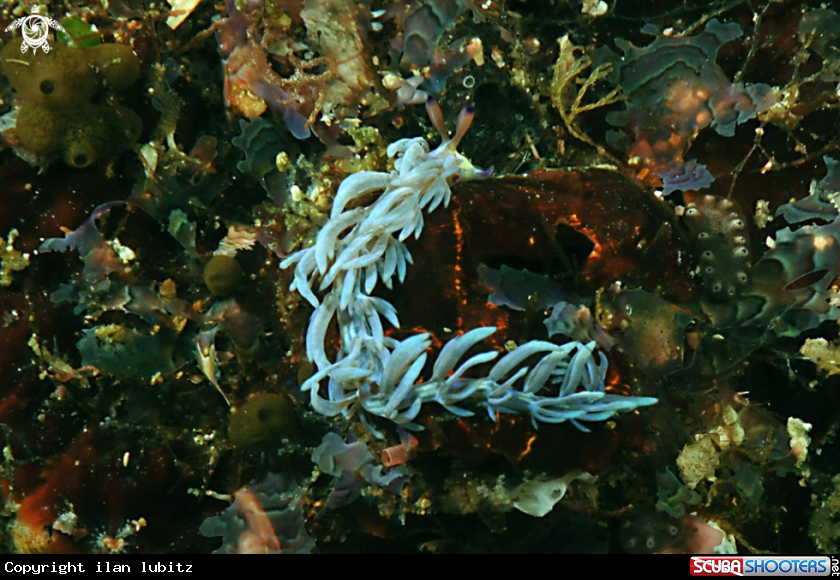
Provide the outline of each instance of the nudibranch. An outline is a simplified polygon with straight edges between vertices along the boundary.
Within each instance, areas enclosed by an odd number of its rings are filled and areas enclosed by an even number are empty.
[[[429,118],[435,128],[441,136],[442,142],[430,155],[444,155],[452,157],[458,161],[459,172],[451,176],[448,181],[450,185],[462,180],[483,179],[491,176],[494,170],[492,166],[486,169],[479,169],[474,166],[471,161],[457,150],[461,141],[471,126],[474,118],[474,108],[472,104],[468,105],[460,112],[456,122],[456,130],[453,136],[449,135],[440,106],[435,99],[429,98],[426,103],[426,107]]]
[[[398,329],[400,323],[394,305],[372,293],[380,279],[390,288],[395,274],[402,283],[411,255],[404,242],[411,234],[418,238],[424,226],[423,210],[430,212],[440,205],[448,206],[451,196],[450,185],[458,181],[489,177],[491,170],[479,170],[456,149],[475,115],[470,106],[461,111],[454,136],[448,136],[438,104],[433,100],[426,102],[430,118],[444,141],[432,151],[424,138],[402,139],[387,147],[388,157],[396,157],[391,173],[364,171],[350,175],[339,186],[330,216],[312,247],[302,249],[281,263],[282,268],[295,267],[293,287],[314,306],[306,337],[307,354],[318,369],[301,387],[310,394],[311,406],[322,415],[361,419],[377,435],[370,416],[386,418],[406,429],[423,429],[415,420],[424,404],[435,402],[456,417],[474,416],[467,402],[486,410],[492,419],[498,412],[529,416],[533,422],[560,423],[568,421],[585,432],[584,422],[603,421],[617,414],[657,403],[655,398],[622,396],[605,392],[607,360],[592,342],[585,344],[574,340],[561,344],[532,339],[501,358],[498,350],[487,350],[466,358],[467,353],[496,332],[495,326],[474,328],[449,340],[440,351],[429,380],[420,380],[433,341],[428,333],[418,333],[401,340],[385,334],[382,318]],[[341,346],[333,362],[327,337],[333,320],[337,322]],[[471,378],[466,374],[472,367],[496,361],[485,377]],[[379,196],[369,204],[347,209],[351,202],[367,198],[378,190]],[[327,291],[320,301],[314,291]],[[322,382],[328,381],[325,397]]]

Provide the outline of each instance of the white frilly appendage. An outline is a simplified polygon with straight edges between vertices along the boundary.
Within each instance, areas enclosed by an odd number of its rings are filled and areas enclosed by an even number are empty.
[[[380,280],[390,289],[395,274],[402,283],[412,258],[404,242],[409,236],[419,237],[424,225],[423,212],[449,205],[452,182],[488,177],[492,170],[480,171],[455,149],[472,120],[472,109],[462,111],[454,138],[447,136],[437,104],[429,103],[430,116],[445,140],[433,152],[424,138],[402,139],[388,146],[388,157],[397,157],[391,173],[364,171],[348,176],[338,189],[329,219],[311,247],[298,251],[280,264],[283,269],[295,265],[293,288],[315,307],[306,336],[306,352],[318,369],[301,387],[310,393],[312,408],[328,417],[343,414],[348,420],[357,416],[370,427],[368,414],[387,418],[408,429],[421,428],[413,422],[424,403],[434,401],[457,416],[469,416],[474,413],[461,405],[468,399],[486,409],[492,418],[498,412],[530,415],[534,422],[559,423],[569,420],[586,432],[580,421],[601,421],[620,413],[656,403],[655,398],[618,396],[604,393],[607,360],[593,345],[571,342],[561,345],[543,341],[529,341],[497,361],[486,378],[469,378],[464,375],[471,367],[497,359],[498,351],[481,352],[460,363],[467,351],[490,336],[496,328],[477,328],[449,341],[439,354],[430,380],[419,382],[431,342],[428,334],[418,334],[402,341],[384,335],[383,319],[396,328],[400,326],[396,310],[388,301],[371,295]],[[324,346],[331,320],[337,320],[342,345],[333,363]],[[353,201],[377,191],[382,192],[371,205],[346,209]],[[532,369],[523,364],[537,354],[541,357]],[[327,291],[319,302],[315,292]],[[326,378],[328,392],[321,391]]]

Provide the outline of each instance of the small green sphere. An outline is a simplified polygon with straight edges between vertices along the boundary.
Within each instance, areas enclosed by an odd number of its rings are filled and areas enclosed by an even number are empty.
[[[211,258],[206,265],[204,271],[204,281],[207,287],[214,296],[222,297],[226,297],[235,293],[239,287],[242,276],[242,271],[241,267],[234,257],[218,255]]]
[[[255,396],[239,408],[231,415],[228,434],[231,442],[238,447],[256,449],[279,445],[281,438],[292,438],[298,434],[299,428],[294,406],[286,396],[281,394],[262,393]]]

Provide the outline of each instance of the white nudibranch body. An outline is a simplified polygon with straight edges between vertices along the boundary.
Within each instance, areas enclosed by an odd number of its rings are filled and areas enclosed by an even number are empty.
[[[424,138],[402,139],[388,146],[387,155],[395,160],[392,172],[361,171],[348,177],[339,185],[328,222],[320,231],[313,246],[299,251],[281,263],[281,268],[296,266],[291,290],[297,290],[314,308],[306,335],[307,355],[318,369],[301,387],[310,393],[312,408],[327,416],[359,417],[376,434],[368,415],[382,416],[408,429],[421,428],[413,422],[424,403],[434,401],[457,416],[471,416],[473,412],[459,405],[469,399],[486,408],[492,418],[497,411],[530,415],[534,421],[557,423],[569,420],[586,431],[579,421],[601,421],[617,413],[656,403],[656,398],[615,396],[604,392],[607,357],[594,351],[595,346],[572,342],[561,345],[542,341],[530,341],[498,360],[486,378],[468,378],[463,375],[472,366],[492,361],[500,354],[494,350],[477,354],[455,367],[468,350],[495,332],[491,327],[474,329],[449,341],[439,354],[429,381],[419,381],[432,340],[426,332],[400,341],[385,335],[382,318],[395,327],[400,327],[396,310],[388,301],[371,295],[380,279],[390,289],[395,274],[401,283],[413,258],[403,242],[410,236],[419,237],[424,225],[423,210],[431,212],[439,206],[447,207],[451,198],[451,185],[458,181],[487,178],[493,169],[479,170],[456,149],[474,117],[471,106],[460,113],[454,137],[448,136],[439,106],[432,100],[426,103],[430,118],[444,140],[434,151]],[[329,359],[325,344],[327,329],[335,318],[342,342],[334,362]],[[369,205],[346,209],[351,202],[376,191],[383,192]],[[532,370],[523,365],[533,355],[542,355]],[[327,392],[322,395],[322,382],[327,380]],[[315,292],[326,292],[320,301]]]

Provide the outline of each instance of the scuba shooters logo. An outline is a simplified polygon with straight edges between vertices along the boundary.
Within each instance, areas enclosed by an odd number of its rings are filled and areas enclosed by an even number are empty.
[[[780,577],[789,576],[833,576],[840,575],[840,568],[837,557],[819,556],[692,556],[690,560],[690,575],[695,576],[776,576]]]
[[[691,558],[691,567],[690,572],[692,576],[743,576],[743,558],[739,557],[699,557],[695,556]]]
[[[60,24],[53,19],[39,14],[39,8],[36,6],[32,8],[32,14],[28,16],[16,19],[4,30],[8,31],[22,27],[23,42],[21,44],[21,53],[26,53],[31,47],[34,55],[39,47],[45,54],[49,52],[50,48],[48,41],[48,36],[49,28],[56,30],[64,31]]]

